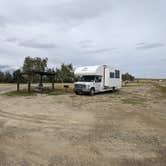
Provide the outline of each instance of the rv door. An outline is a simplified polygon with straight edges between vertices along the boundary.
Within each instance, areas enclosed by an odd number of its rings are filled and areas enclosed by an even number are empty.
[[[105,68],[104,77],[105,77],[104,82],[104,86],[109,87],[109,72],[110,74],[109,68]]]
[[[96,76],[95,81],[95,91],[98,92],[99,92],[101,87],[102,77],[100,76]]]

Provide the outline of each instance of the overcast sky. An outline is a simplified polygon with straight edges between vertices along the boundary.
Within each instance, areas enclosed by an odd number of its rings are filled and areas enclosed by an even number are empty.
[[[25,1],[21,0],[0,0],[0,70],[6,70],[20,67],[22,64],[25,57],[30,56],[34,57],[38,56],[43,57],[48,57],[50,67],[56,67],[63,62],[66,63],[73,63],[74,66],[78,66],[102,64],[107,64],[113,67],[118,67],[124,72],[129,72],[133,74],[137,77],[155,77],[166,78],[166,0],[35,0],[29,0]]]

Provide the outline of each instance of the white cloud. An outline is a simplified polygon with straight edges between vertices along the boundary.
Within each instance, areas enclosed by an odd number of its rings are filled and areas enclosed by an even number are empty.
[[[165,0],[111,0],[46,0],[36,0],[38,1],[30,0],[26,1],[18,0],[0,0],[0,65],[19,66],[21,65],[25,56],[37,56],[48,57],[51,65],[58,64],[64,62],[69,63],[73,62],[75,66],[82,65],[109,64],[113,66],[120,67],[124,71],[133,73],[137,76],[156,77],[166,77],[166,64],[160,59],[165,59],[166,55],[166,30],[166,20],[165,22],[166,13],[165,8],[166,4]]]

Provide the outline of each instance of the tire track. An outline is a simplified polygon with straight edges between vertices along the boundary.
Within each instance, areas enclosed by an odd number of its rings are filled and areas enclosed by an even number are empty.
[[[38,119],[39,117],[30,116],[26,115],[21,115],[7,112],[3,111],[0,108],[0,117],[6,118],[7,119],[11,119],[21,121],[29,122],[37,124],[46,125],[55,126],[53,127],[59,128],[63,128],[67,126],[68,130],[69,128],[73,129],[78,127],[78,124],[76,125],[68,122],[69,117],[64,118],[63,116],[61,117],[56,118],[58,119],[52,119],[47,117],[47,119],[41,119],[41,116],[40,119]],[[80,128],[82,128],[83,131],[83,127],[87,127],[90,125],[86,124],[79,124]]]
[[[31,116],[25,115],[21,115],[7,112],[0,110],[0,117],[6,118],[10,119],[19,120],[35,123],[44,124],[57,125],[57,124],[61,125],[65,125],[64,123],[65,121],[63,117],[62,118],[58,117],[57,119],[48,118],[47,116],[47,119],[41,119],[41,117],[39,114],[40,117]],[[39,117],[40,119],[38,119]]]

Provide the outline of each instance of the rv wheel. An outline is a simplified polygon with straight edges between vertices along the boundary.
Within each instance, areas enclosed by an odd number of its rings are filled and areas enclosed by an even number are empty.
[[[89,93],[91,97],[92,96],[95,94],[95,89],[93,88],[92,87]]]
[[[78,95],[79,95],[79,92],[75,91],[75,94]]]

